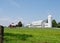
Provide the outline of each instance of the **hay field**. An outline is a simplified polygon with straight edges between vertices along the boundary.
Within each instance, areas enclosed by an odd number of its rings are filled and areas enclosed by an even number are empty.
[[[45,42],[50,43],[60,43],[60,29],[56,28],[24,28],[26,27],[21,28],[17,27],[18,28],[5,28],[4,31],[4,43],[47,43]]]

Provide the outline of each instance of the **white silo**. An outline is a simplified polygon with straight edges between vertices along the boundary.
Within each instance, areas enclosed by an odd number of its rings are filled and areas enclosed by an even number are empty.
[[[50,14],[48,17],[48,27],[52,27],[52,16]]]

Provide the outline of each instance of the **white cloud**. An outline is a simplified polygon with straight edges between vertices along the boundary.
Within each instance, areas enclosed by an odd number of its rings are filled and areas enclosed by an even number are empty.
[[[20,21],[22,21],[22,18],[11,18],[8,17],[4,18],[0,18],[0,25],[7,26],[12,23],[16,24]]]
[[[12,17],[9,21],[11,24],[12,22],[16,24],[20,21],[24,22],[23,21],[23,18],[20,18],[19,17],[12,19]]]
[[[8,24],[9,18],[0,18],[0,25],[7,26],[9,23]]]
[[[10,19],[8,18],[0,18],[0,21],[8,21]]]

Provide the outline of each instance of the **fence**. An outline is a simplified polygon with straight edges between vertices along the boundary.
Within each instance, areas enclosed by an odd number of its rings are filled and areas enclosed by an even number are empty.
[[[4,27],[2,26],[0,26],[0,43],[3,43],[3,39],[4,33],[3,35],[4,31]]]

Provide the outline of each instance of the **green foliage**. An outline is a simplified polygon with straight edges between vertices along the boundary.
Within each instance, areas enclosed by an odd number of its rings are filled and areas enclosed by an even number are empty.
[[[21,26],[23,25],[21,21],[19,21],[17,26],[19,27],[23,27]]]
[[[26,28],[22,27],[20,28],[19,27],[15,28],[11,29],[13,28],[5,28],[4,31],[4,43],[42,43],[46,42],[51,43],[60,43],[60,29],[58,28]]]
[[[58,28],[60,28],[60,21],[57,25]]]
[[[52,27],[57,27],[57,23],[56,20],[52,20]]]
[[[4,36],[10,36],[18,39],[21,40],[26,40],[28,37],[32,37],[32,35],[24,34],[15,34],[9,33],[5,33]],[[5,39],[7,39],[6,37]],[[16,36],[17,36],[18,37],[16,37]]]

